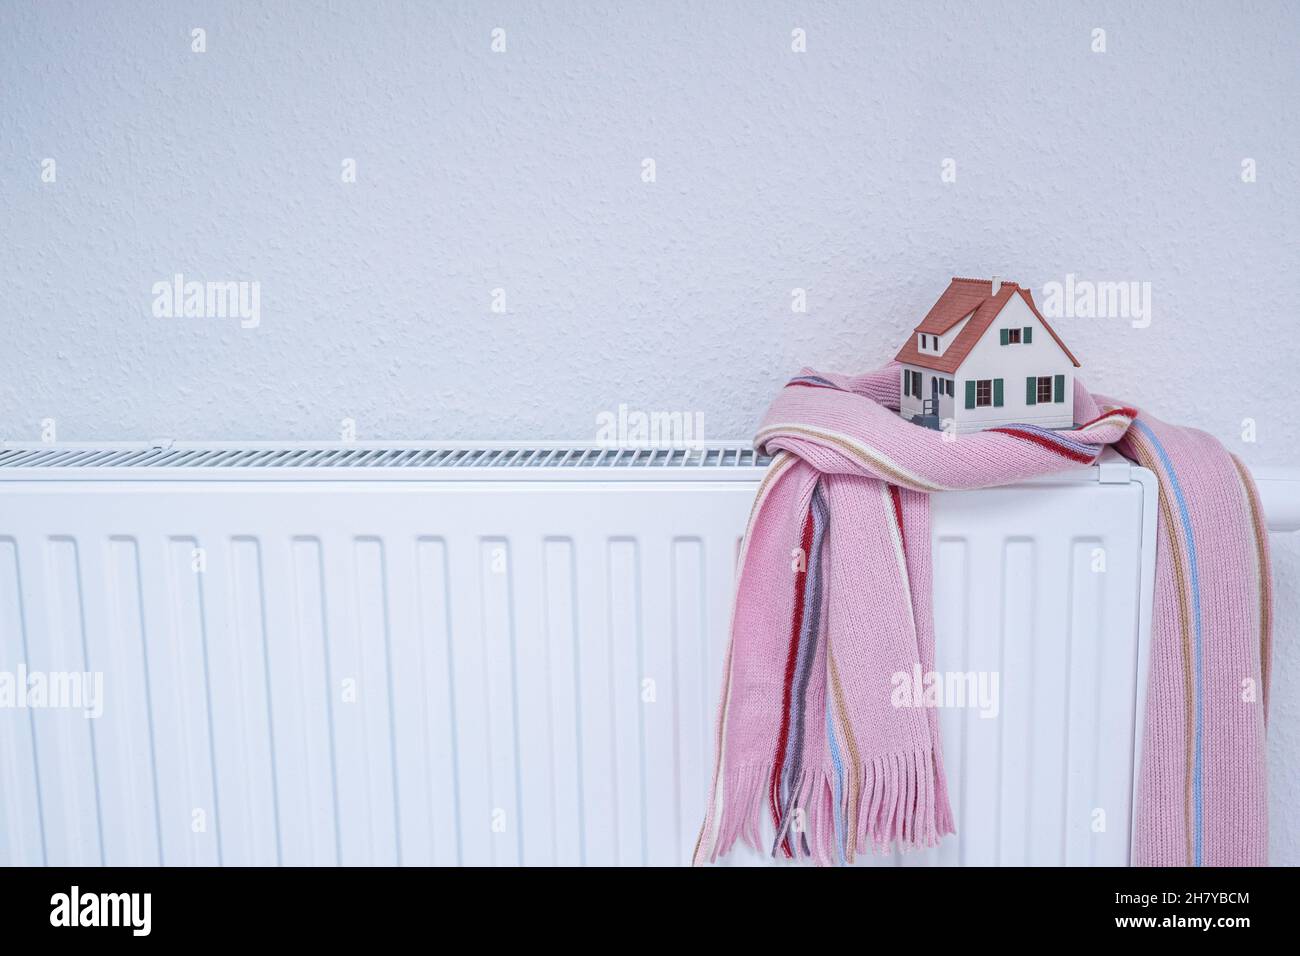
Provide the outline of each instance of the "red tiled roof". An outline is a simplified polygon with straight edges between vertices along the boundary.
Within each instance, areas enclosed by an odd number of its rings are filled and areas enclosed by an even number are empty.
[[[992,295],[992,280],[954,277],[949,286],[914,331],[896,357],[896,361],[950,374],[955,372],[1012,296],[1019,293],[1042,326],[1060,347],[1076,368],[1080,364],[1037,309],[1029,290],[1011,282],[1003,281],[997,295]],[[917,334],[944,335],[969,315],[970,319],[942,355],[920,352]]]

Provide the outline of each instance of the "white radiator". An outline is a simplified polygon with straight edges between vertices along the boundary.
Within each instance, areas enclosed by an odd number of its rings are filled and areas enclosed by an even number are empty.
[[[102,716],[14,701],[0,711],[0,864],[680,864],[688,861],[708,788],[712,731],[737,550],[762,462],[740,444],[689,453],[585,450],[566,446],[369,446],[7,446],[0,453],[0,675],[103,673]],[[975,708],[943,712],[944,746],[960,837],[905,863],[1123,864],[1128,860],[1132,790],[1154,551],[1155,486],[1148,472],[1117,462],[1009,488],[934,497],[935,593],[939,670],[998,672],[1000,715],[985,720]]]

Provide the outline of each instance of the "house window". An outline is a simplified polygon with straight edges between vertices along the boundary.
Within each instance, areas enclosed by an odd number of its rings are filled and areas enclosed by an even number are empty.
[[[1036,398],[1038,403],[1052,403],[1052,376],[1039,376],[1037,380]]]
[[[977,380],[976,383],[975,403],[977,407],[983,407],[992,405],[992,380]]]
[[[927,347],[927,338],[928,338],[926,334],[920,334],[920,349],[924,351]]]
[[[954,384],[953,380],[949,379],[944,383],[947,397],[953,397],[954,393]]]
[[[1015,328],[1008,330],[1008,344],[1021,344],[1021,328]]]

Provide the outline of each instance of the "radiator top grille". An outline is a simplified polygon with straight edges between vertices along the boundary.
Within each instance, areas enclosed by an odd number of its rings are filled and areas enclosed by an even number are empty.
[[[110,445],[6,444],[0,451],[0,471],[17,472],[60,470],[128,471],[165,470],[171,475],[192,470],[251,473],[262,472],[356,472],[404,470],[444,473],[553,472],[659,472],[680,470],[714,472],[739,468],[766,468],[771,458],[740,442],[718,443],[695,448],[623,448],[551,443],[528,444],[436,445],[379,444],[354,442],[305,445],[243,445],[215,444]]]

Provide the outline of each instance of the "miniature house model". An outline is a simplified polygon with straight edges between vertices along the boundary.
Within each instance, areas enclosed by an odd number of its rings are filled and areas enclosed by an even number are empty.
[[[895,358],[901,365],[900,415],[909,420],[932,428],[951,427],[961,434],[1015,422],[1048,428],[1073,427],[1073,369],[1080,365],[1037,309],[1028,289],[995,278],[988,280],[955,277]]]

